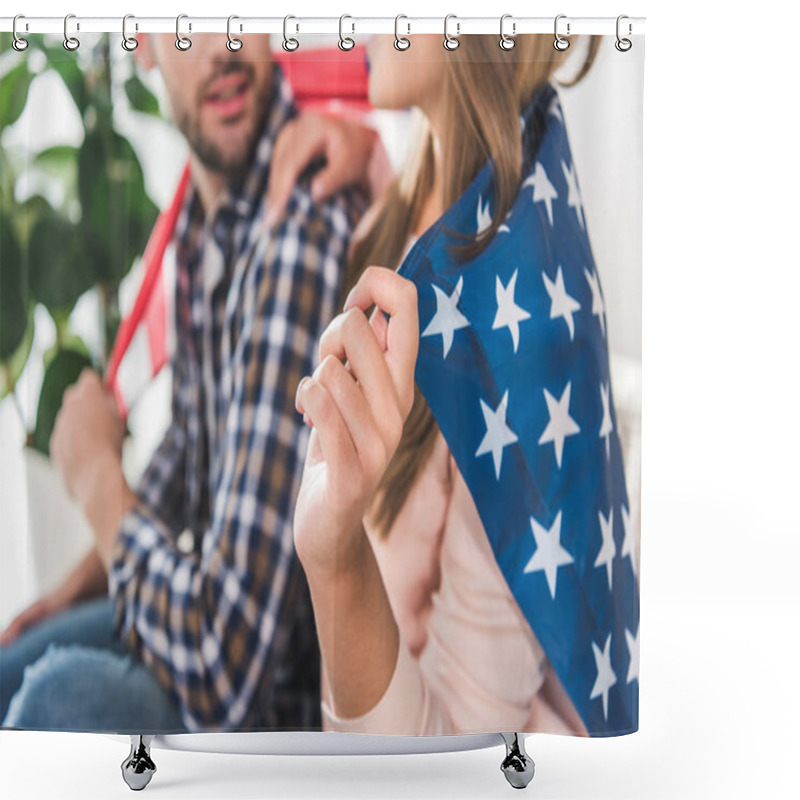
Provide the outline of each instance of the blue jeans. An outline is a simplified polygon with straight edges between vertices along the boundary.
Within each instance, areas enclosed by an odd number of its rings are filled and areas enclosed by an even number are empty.
[[[161,686],[143,663],[127,654],[115,635],[113,625],[113,600],[104,596],[80,603],[28,629],[9,645],[0,648],[0,717],[3,726],[31,730],[108,732],[113,733],[186,733],[177,703]]]

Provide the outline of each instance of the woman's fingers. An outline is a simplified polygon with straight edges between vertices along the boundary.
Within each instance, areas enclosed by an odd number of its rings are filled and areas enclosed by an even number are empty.
[[[328,389],[345,423],[365,472],[373,480],[377,480],[387,464],[388,445],[384,442],[381,432],[363,391],[356,383],[353,375],[337,357],[328,354],[316,369],[313,377]]]
[[[305,377],[298,386],[296,397],[296,405],[302,407],[312,422],[319,438],[324,459],[329,468],[334,471],[332,478],[332,485],[336,486],[339,476],[351,474],[353,470],[358,468],[358,459],[353,441],[342,416],[329,390],[320,382],[312,377]]]
[[[392,452],[398,444],[404,418],[401,402],[384,353],[379,344],[372,327],[361,309],[353,308],[337,316],[328,327],[321,338],[319,347],[320,363],[331,356],[343,362],[347,359],[347,368],[365,397],[387,449]]]
[[[419,340],[419,329],[416,287],[411,281],[384,267],[368,267],[350,292],[344,304],[345,312],[354,307],[365,311],[373,304],[390,315],[386,331],[386,346],[384,356],[400,401],[403,418],[407,416],[413,404],[414,388],[414,376]]]
[[[305,169],[318,157],[325,156],[325,165],[313,178],[311,188],[313,199],[319,202],[348,186],[365,184],[371,157],[378,137],[376,132],[369,128],[346,120],[312,113],[303,113],[283,127],[277,139],[271,162],[266,204],[265,223],[271,228],[283,212],[296,182]]]
[[[300,175],[313,160],[325,152],[325,135],[319,131],[325,119],[315,114],[304,114],[286,123],[278,135],[270,162],[270,169],[267,194],[265,205],[266,212],[265,223],[269,228],[279,219],[283,212],[293,189]]]

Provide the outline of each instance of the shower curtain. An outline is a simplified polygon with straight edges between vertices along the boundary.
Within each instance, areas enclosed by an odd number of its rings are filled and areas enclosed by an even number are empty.
[[[119,34],[27,35],[25,49],[0,39],[0,335],[2,452],[0,498],[0,681],[3,728],[151,733],[230,731],[329,731],[405,735],[473,734],[506,731],[612,736],[638,729],[641,362],[641,115],[643,42],[625,50],[614,36],[575,36],[565,49],[549,35],[520,34],[501,48],[496,36],[388,36],[303,39],[179,33],[120,39]]]

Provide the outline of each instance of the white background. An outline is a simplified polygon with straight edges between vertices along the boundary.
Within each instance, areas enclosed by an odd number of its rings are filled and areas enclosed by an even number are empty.
[[[379,14],[542,15],[647,15],[645,75],[643,333],[643,477],[641,713],[639,734],[618,739],[592,741],[534,735],[527,744],[537,763],[537,775],[527,794],[540,798],[620,798],[793,797],[797,796],[798,640],[800,633],[800,532],[795,501],[800,489],[797,362],[800,259],[796,245],[798,171],[794,40],[800,30],[797,7],[768,1],[734,13],[730,4],[671,2],[616,6],[608,2],[510,3],[501,9],[474,0],[414,2],[380,6]],[[498,748],[474,753],[416,756],[328,758],[231,756],[153,751],[159,770],[146,792],[163,798],[272,797],[508,797],[511,791],[497,769],[503,752]],[[118,768],[128,748],[101,735],[2,732],[0,736],[0,788],[3,797],[128,797]],[[239,0],[235,9],[213,3],[140,0],[125,8],[116,0],[65,7],[63,0],[38,0],[27,14],[226,14],[375,15],[376,0],[349,1],[346,8],[305,0],[276,7]]]

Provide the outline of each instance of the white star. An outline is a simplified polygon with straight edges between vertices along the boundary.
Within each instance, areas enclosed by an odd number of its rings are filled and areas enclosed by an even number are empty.
[[[568,187],[568,197],[567,202],[568,206],[574,208],[580,224],[581,228],[585,228],[583,214],[582,201],[577,182],[577,176],[574,168],[574,164],[568,167],[562,159],[562,168]]]
[[[490,211],[489,201],[487,200],[485,206],[482,201],[482,195],[479,195],[476,217],[477,229],[477,233],[479,236],[487,230],[491,226],[492,218]]]
[[[496,476],[499,481],[503,448],[508,445],[518,441],[518,437],[506,426],[506,418],[508,395],[507,389],[495,412],[482,399],[480,400],[487,431],[475,455],[477,457],[490,452],[492,453]]]
[[[453,293],[449,296],[437,286],[433,284],[437,305],[437,311],[421,335],[422,337],[441,334],[443,338],[443,358],[446,358],[453,341],[454,331],[470,325],[469,321],[456,307],[459,299],[464,278],[460,277]]]
[[[479,236],[485,232],[491,226],[493,219],[490,210],[489,200],[484,206],[482,199],[482,195],[479,195],[476,217],[477,235]],[[498,228],[497,233],[506,233],[510,232],[509,227],[505,224],[501,224]],[[510,209],[505,218],[507,221],[511,214]]]
[[[594,641],[592,643],[593,653],[598,674],[591,693],[590,700],[602,696],[604,714],[604,718],[607,722],[608,702],[608,697],[609,689],[617,683],[616,676],[611,666],[611,656],[610,651],[611,635],[609,632],[604,649],[602,652]]]
[[[621,557],[630,556],[631,564],[634,575],[637,575],[638,568],[635,537],[635,532],[631,523],[628,509],[621,505],[621,510],[624,532],[624,538],[621,551]]]
[[[530,522],[536,545],[536,550],[524,569],[525,574],[535,572],[540,570],[544,571],[547,582],[552,598],[555,599],[558,567],[573,563],[573,557],[560,545],[561,519],[561,511],[559,511],[550,529],[545,529],[531,516]]]
[[[609,590],[612,590],[612,581],[613,559],[616,554],[616,547],[613,536],[613,510],[612,508],[607,519],[604,516],[599,510],[598,513],[602,539],[602,545],[598,555],[594,564],[594,568],[605,566],[608,578]]]
[[[558,198],[557,191],[550,181],[544,168],[540,162],[537,161],[533,174],[524,181],[522,188],[533,186],[532,202],[545,202],[548,217],[551,227],[553,226],[553,217],[552,200]]]
[[[581,432],[579,427],[569,414],[569,407],[571,391],[571,380],[566,386],[560,399],[556,400],[545,388],[544,393],[550,419],[538,442],[541,445],[553,441],[558,468],[561,467],[563,449],[565,437]]]
[[[571,341],[574,337],[574,323],[572,314],[580,309],[580,303],[566,293],[561,265],[557,271],[555,282],[551,281],[543,270],[542,275],[546,289],[551,299],[550,320],[563,316],[569,331]]]
[[[634,679],[638,680],[639,676],[640,649],[639,634],[639,629],[635,636],[626,628],[625,633],[630,659],[626,683],[631,683]]]
[[[508,210],[510,211],[507,213],[503,224],[498,227],[498,233],[510,233],[510,229],[506,223],[512,214],[512,210]]]
[[[517,352],[519,337],[519,322],[530,318],[530,313],[514,303],[515,286],[518,270],[515,270],[507,286],[503,287],[500,277],[496,275],[496,298],[498,306],[492,329],[508,327],[511,333],[514,352]]]
[[[559,99],[557,95],[552,98],[552,99],[549,105],[548,110],[548,114],[554,116],[563,124],[563,118]]]
[[[605,337],[605,309],[602,295],[599,284],[599,279],[596,272],[592,273],[584,267],[584,273],[589,284],[592,294],[592,313],[598,317],[602,331]]]
[[[614,429],[610,409],[610,384],[604,386],[601,382],[600,386],[601,398],[603,409],[603,418],[601,424],[599,435],[600,438],[605,438],[606,456],[610,459],[610,435]]]

